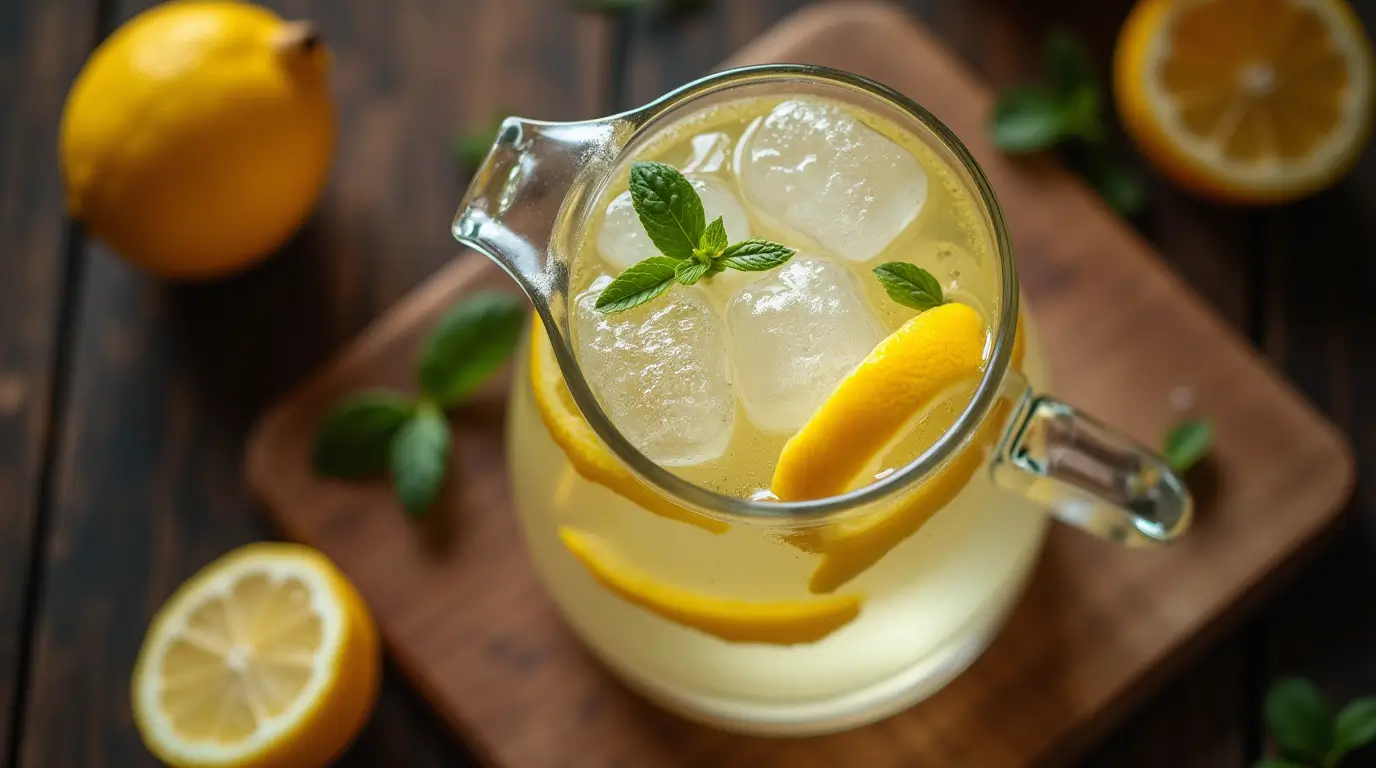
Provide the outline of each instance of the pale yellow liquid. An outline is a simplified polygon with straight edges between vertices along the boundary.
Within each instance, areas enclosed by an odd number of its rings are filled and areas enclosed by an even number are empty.
[[[748,600],[807,599],[807,583],[820,558],[784,542],[780,524],[735,522],[726,534],[715,534],[652,514],[607,489],[579,477],[536,413],[522,353],[510,415],[509,448],[516,504],[533,559],[569,623],[608,666],[648,697],[687,716],[736,730],[773,734],[815,733],[854,726],[890,714],[934,692],[969,663],[996,631],[1035,562],[1047,523],[1042,513],[1022,499],[992,485],[987,467],[977,472],[958,496],[919,530],[839,591],[866,596],[858,619],[816,643],[788,646],[734,643],[668,621],[607,591],[563,548],[555,530],[571,524],[605,538],[659,580],[681,587]],[[977,307],[990,321],[997,316],[997,265],[978,208],[948,166],[918,138],[864,113],[856,115],[915,154],[928,174],[928,199],[919,216],[881,255],[863,265],[836,258],[856,275],[885,334],[916,313],[889,301],[870,271],[878,263],[902,259],[926,268],[940,279],[951,298]],[[758,429],[738,402],[732,439],[721,459],[672,470],[700,484],[737,496],[758,496],[766,487],[786,435]],[[658,159],[681,167],[692,152],[691,137],[706,131],[725,132],[733,142],[780,99],[744,101],[691,119],[666,130],[635,159]],[[970,395],[967,388],[925,416],[876,470],[889,471],[911,460],[954,422]],[[585,236],[575,262],[573,280],[579,290],[616,269],[603,261],[590,236]],[[704,286],[719,313],[742,284],[759,277],[726,273]],[[752,235],[799,246],[799,238],[750,212]],[[1022,371],[1035,388],[1045,384],[1043,360],[1031,337]],[[625,168],[604,192],[603,204],[626,188]],[[716,176],[735,189],[729,167]]]

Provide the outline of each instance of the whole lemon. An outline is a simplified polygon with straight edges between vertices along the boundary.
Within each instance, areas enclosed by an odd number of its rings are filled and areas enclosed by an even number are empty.
[[[69,212],[126,259],[158,275],[175,279],[211,279],[245,268],[277,250],[310,213],[327,179],[336,128],[327,84],[332,57],[314,27],[306,22],[286,22],[266,9],[245,2],[180,0],[154,7],[125,23],[92,53],[69,92],[61,124],[60,156]]]

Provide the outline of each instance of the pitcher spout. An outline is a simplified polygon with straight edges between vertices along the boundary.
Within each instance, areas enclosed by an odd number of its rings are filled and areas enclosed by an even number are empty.
[[[634,131],[632,123],[620,117],[568,123],[545,122],[509,117],[503,122],[494,143],[474,176],[451,227],[456,240],[486,255],[511,275],[527,294],[549,330],[563,335],[567,314],[569,268],[578,232],[570,223],[581,220],[603,181],[612,171],[618,154]]]

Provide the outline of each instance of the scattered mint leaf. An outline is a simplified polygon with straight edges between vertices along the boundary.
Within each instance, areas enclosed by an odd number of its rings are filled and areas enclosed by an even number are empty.
[[[525,314],[523,303],[511,295],[498,293],[480,293],[451,310],[440,322],[425,345],[418,365],[418,379],[422,393],[444,408],[453,405],[491,375],[506,359],[519,342]]]
[[[359,479],[382,474],[386,469],[393,437],[414,412],[414,404],[400,393],[385,389],[371,389],[358,392],[344,399],[334,406],[317,432],[313,452],[313,464],[315,471],[323,475],[346,479]]]
[[[766,271],[777,267],[785,263],[796,253],[795,249],[766,240],[750,239],[733,244],[724,250],[713,264],[740,271]]]
[[[663,256],[681,260],[691,258],[702,237],[706,224],[702,203],[697,193],[685,176],[672,166],[663,163],[641,161],[633,164],[630,174],[630,189],[634,208],[650,239]]]
[[[625,311],[653,299],[669,288],[676,278],[676,267],[682,261],[666,256],[656,256],[641,261],[625,270],[610,283],[597,298],[594,308],[605,314]]]
[[[1127,163],[1116,159],[1106,158],[1099,170],[1094,185],[1106,202],[1120,214],[1130,217],[1140,212],[1145,205],[1147,194],[1146,182],[1135,168]]]
[[[922,311],[930,309],[945,303],[940,283],[929,271],[906,262],[890,262],[878,266],[873,270],[889,297],[899,304]]]
[[[1099,91],[1092,86],[1084,85],[1073,90],[1062,98],[1060,105],[1063,129],[1067,137],[1077,137],[1097,146],[1101,144],[1105,134],[1105,129]]]
[[[675,279],[680,283],[684,285],[693,285],[702,279],[712,269],[711,264],[694,261],[678,262],[675,268]]]
[[[453,148],[455,156],[462,167],[471,173],[479,168],[494,143],[503,121],[502,117],[494,116],[482,123],[466,128],[455,137]]]
[[[723,218],[719,216],[706,227],[700,240],[698,252],[708,258],[708,263],[729,246],[728,236],[725,229]]]
[[[1096,93],[1100,88],[1091,53],[1085,45],[1066,29],[1058,28],[1049,32],[1045,41],[1043,54],[1048,79],[1051,85],[1063,94],[1086,88]]]
[[[1063,105],[1051,94],[1038,88],[1015,88],[999,96],[990,125],[990,134],[996,146],[1005,152],[1016,154],[1046,150],[1068,137],[1067,125]]]
[[[1175,425],[1168,430],[1163,440],[1163,453],[1169,465],[1178,472],[1186,471],[1206,455],[1211,448],[1213,437],[1213,428],[1211,423],[1204,419],[1188,419]]]
[[[1323,760],[1334,744],[1335,719],[1327,700],[1312,682],[1298,678],[1282,679],[1273,684],[1264,701],[1263,714],[1277,744],[1287,757],[1298,758],[1316,764]]]
[[[1110,206],[1125,216],[1136,215],[1145,205],[1148,188],[1133,166],[1116,157],[1107,140],[1104,115],[1104,91],[1088,49],[1067,31],[1057,30],[1048,35],[1045,47],[1045,80],[1039,84],[1021,85],[1008,89],[998,98],[987,129],[996,146],[1008,154],[1023,154],[1056,148],[1062,151],[1070,167],[1085,178]]]
[[[449,425],[439,407],[429,402],[422,402],[411,417],[396,434],[391,447],[389,467],[395,493],[409,517],[423,517],[440,490],[446,473],[451,445]]]
[[[598,296],[595,306],[603,315],[623,311],[653,299],[671,287],[674,282],[690,286],[727,268],[745,271],[764,271],[781,265],[797,252],[784,245],[764,240],[746,240],[731,245],[721,216],[706,226],[701,199],[686,177],[671,165],[655,162],[635,162],[629,176],[632,201],[643,228],[662,254],[639,262],[618,275]]]
[[[317,431],[313,457],[314,468],[319,474],[350,479],[362,479],[387,472],[391,477],[395,494],[411,516],[424,514],[442,485],[447,467],[451,436],[442,408],[455,403],[494,371],[513,349],[524,319],[520,302],[501,294],[478,294],[456,307],[442,319],[425,344],[416,375],[425,397],[419,402],[389,389],[365,389],[344,399],[332,409]]]
[[[1338,714],[1336,718],[1333,748],[1328,757],[1334,763],[1347,753],[1376,741],[1376,697],[1363,697],[1350,702]]]

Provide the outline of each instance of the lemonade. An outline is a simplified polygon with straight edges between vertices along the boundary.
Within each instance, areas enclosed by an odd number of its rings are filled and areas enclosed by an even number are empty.
[[[1004,286],[989,215],[932,136],[855,105],[813,94],[773,95],[723,100],[653,130],[612,172],[569,254],[568,326],[578,364],[610,421],[648,460],[699,486],[733,497],[769,502],[782,451],[857,366],[919,311],[892,301],[872,270],[894,260],[920,266],[937,279],[947,300],[974,309],[981,324],[982,367],[993,352]],[[586,437],[537,323],[530,348],[520,355],[510,415],[509,450],[516,504],[533,560],[568,621],[602,660],[642,694],[686,716],[738,730],[770,734],[813,733],[850,727],[900,710],[943,686],[986,646],[1020,591],[1039,550],[1049,520],[1032,502],[995,486],[986,463],[1012,407],[997,408],[965,453],[951,461],[936,513],[892,526],[876,525],[843,557],[844,526],[882,518],[884,510],[860,510],[852,521],[714,515],[672,506]],[[730,242],[759,237],[797,250],[782,266],[758,273],[727,270],[614,315],[594,306],[613,276],[658,253],[635,211],[628,188],[632,161],[664,162],[682,171],[700,198],[709,222],[720,216]],[[859,486],[890,475],[921,455],[957,422],[980,381],[977,375],[946,389],[914,418],[894,423],[899,435],[866,467]],[[1023,322],[1016,364],[1032,387],[1043,388],[1046,374],[1031,326]]]

